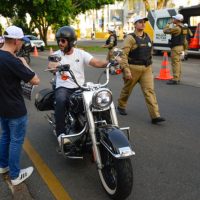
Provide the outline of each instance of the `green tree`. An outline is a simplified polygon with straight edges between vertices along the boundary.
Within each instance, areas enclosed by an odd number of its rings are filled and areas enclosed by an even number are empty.
[[[69,25],[71,19],[75,19],[76,15],[84,12],[90,9],[97,9],[104,5],[116,2],[113,0],[5,0],[0,0],[0,14],[4,16],[4,17],[15,18],[19,19],[23,21],[27,12],[31,16],[30,29],[34,30],[36,27],[38,30],[41,38],[47,43],[47,32],[49,27],[51,26],[55,29],[61,26],[65,25]]]

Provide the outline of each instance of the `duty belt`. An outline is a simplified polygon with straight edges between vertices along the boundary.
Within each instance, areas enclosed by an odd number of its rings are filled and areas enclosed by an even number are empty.
[[[152,60],[151,59],[147,60],[135,60],[132,59],[128,60],[129,65],[130,64],[141,65],[145,65],[147,67],[152,64]]]

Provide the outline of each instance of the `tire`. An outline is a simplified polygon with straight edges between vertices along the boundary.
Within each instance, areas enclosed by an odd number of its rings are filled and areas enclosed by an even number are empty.
[[[43,46],[39,48],[41,49],[39,50],[44,51],[44,47]]]
[[[112,156],[105,148],[102,144],[99,148],[101,157],[103,168],[99,170],[99,174],[102,185],[105,190],[110,197],[115,200],[123,200],[127,198],[130,194],[132,190],[133,180],[133,172],[132,168],[131,159],[130,158],[122,159],[117,159]]]

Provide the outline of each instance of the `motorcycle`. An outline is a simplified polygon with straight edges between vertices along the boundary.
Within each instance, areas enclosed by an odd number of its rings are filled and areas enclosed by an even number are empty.
[[[83,86],[79,85],[69,65],[59,65],[56,69],[61,75],[65,74],[62,72],[69,72],[70,76],[66,77],[72,80],[77,84],[79,89],[74,92],[70,97],[70,103],[69,108],[66,114],[66,135],[61,138],[61,142],[60,151],[65,158],[74,159],[83,159],[83,156],[89,154],[93,159],[97,166],[98,173],[103,187],[108,195],[115,200],[122,200],[127,198],[130,194],[132,190],[133,180],[133,170],[131,161],[131,157],[136,154],[132,149],[129,142],[130,128],[126,127],[120,128],[118,122],[115,107],[112,98],[112,92],[106,87],[109,82],[109,68],[114,65],[110,62],[106,68],[106,82],[102,84],[100,83],[86,82]],[[54,100],[55,81],[51,81],[52,89],[43,89],[36,94],[35,103],[36,108],[41,111],[50,110],[54,110],[55,98]],[[53,127],[54,133],[56,127],[54,115],[54,111],[50,114],[46,114],[46,118]],[[61,60],[60,56],[54,55],[49,56],[49,61],[56,62]],[[72,142],[69,144],[64,144],[64,139],[69,137]],[[50,69],[45,71],[51,71]]]
[[[30,42],[25,42],[22,46],[22,47],[19,52],[18,51],[16,55],[19,57],[22,57],[26,60],[27,64],[30,64],[31,58],[30,59],[31,46]]]

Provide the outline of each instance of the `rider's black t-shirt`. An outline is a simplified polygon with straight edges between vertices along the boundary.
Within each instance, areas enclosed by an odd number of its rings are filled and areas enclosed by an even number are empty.
[[[13,118],[17,118],[22,116],[26,114],[27,112],[22,94],[21,81],[22,79],[25,83],[29,81],[34,77],[35,73],[31,71],[31,70],[24,66],[21,60],[17,58],[9,52],[1,50],[0,51],[0,117]]]

